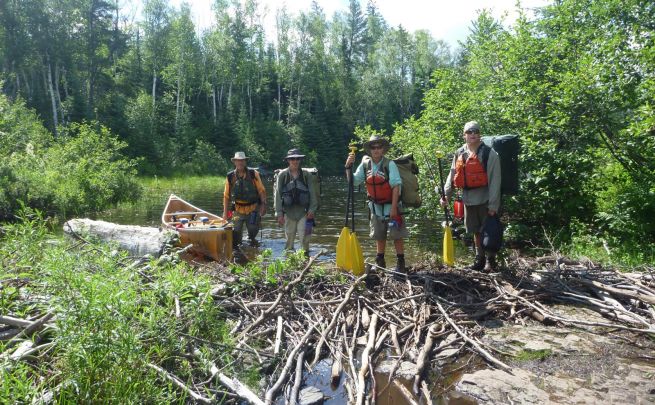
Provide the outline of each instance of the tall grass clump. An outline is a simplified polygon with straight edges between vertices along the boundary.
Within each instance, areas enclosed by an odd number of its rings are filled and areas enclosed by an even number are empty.
[[[55,313],[51,324],[34,338],[39,344],[51,343],[48,349],[21,361],[12,361],[0,356],[0,403],[25,403],[37,400],[47,393],[60,403],[184,403],[186,395],[153,370],[148,364],[157,365],[185,382],[210,378],[207,363],[197,359],[207,359],[236,376],[248,376],[252,370],[234,362],[229,349],[233,344],[229,337],[230,326],[211,296],[212,283],[208,276],[197,274],[186,264],[152,260],[147,267],[130,267],[131,259],[110,247],[98,246],[56,238],[47,229],[45,221],[38,215],[28,211],[22,211],[22,221],[4,226],[0,241],[0,313],[22,318],[34,318],[49,312]],[[0,353],[11,350],[5,341],[0,344]],[[180,305],[176,315],[176,299]]]

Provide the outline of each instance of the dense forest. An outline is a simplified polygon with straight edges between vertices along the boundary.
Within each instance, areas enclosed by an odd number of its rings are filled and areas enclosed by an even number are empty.
[[[2,50],[0,54],[4,93],[13,99],[21,98],[39,114],[56,137],[66,123],[96,119],[129,144],[128,155],[143,158],[138,166],[143,174],[225,172],[225,160],[237,150],[245,150],[254,164],[279,165],[286,150],[293,145],[312,152],[311,164],[319,166],[328,173],[336,173],[356,125],[370,124],[390,132],[394,124],[421,110],[422,98],[434,69],[451,64],[449,45],[430,36],[426,31],[408,32],[401,27],[389,27],[372,2],[363,9],[358,0],[351,0],[349,8],[328,18],[318,5],[293,17],[285,9],[275,10],[275,38],[266,37],[263,22],[263,7],[254,0],[240,1],[216,0],[213,5],[216,24],[200,33],[193,23],[189,5],[173,8],[164,0],[144,0],[141,15],[130,15],[131,8],[116,0],[53,1],[49,0],[7,0],[0,8]]]
[[[519,134],[522,145],[520,194],[504,200],[508,237],[557,246],[572,246],[586,255],[593,251],[613,260],[653,261],[655,252],[655,3],[638,0],[560,0],[531,14],[524,14],[509,28],[483,10],[471,21],[469,37],[455,50],[424,31],[411,32],[387,24],[372,1],[365,5],[351,0],[347,9],[328,18],[317,4],[294,17],[284,10],[275,10],[275,37],[266,37],[262,16],[263,8],[254,1],[216,1],[213,5],[216,23],[199,34],[187,5],[175,10],[164,0],[144,0],[142,14],[133,16],[116,1],[7,0],[0,3],[0,110],[0,150],[4,158],[0,165],[0,217],[10,217],[21,205],[67,213],[94,210],[137,195],[133,175],[223,174],[234,150],[245,150],[254,165],[279,166],[286,150],[294,145],[310,152],[309,163],[328,173],[339,173],[349,140],[379,132],[391,137],[395,154],[413,152],[419,163],[426,204],[423,213],[439,213],[431,191],[434,186],[435,149],[451,152],[461,143],[462,123],[474,119],[481,123],[484,134]]]

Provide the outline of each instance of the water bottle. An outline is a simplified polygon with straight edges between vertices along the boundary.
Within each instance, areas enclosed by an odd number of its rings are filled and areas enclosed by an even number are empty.
[[[314,219],[308,219],[306,220],[305,229],[305,235],[311,235],[313,230],[314,224]]]
[[[390,229],[395,229],[399,227],[398,223],[395,219],[391,218],[388,222],[388,225]]]
[[[257,211],[254,211],[249,214],[248,223],[251,225],[256,225],[257,223]]]

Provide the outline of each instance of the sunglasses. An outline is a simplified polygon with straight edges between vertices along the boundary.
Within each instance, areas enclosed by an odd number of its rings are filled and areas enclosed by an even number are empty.
[[[293,157],[292,157],[290,158],[289,158],[286,160],[293,161],[301,160],[301,158]]]
[[[369,148],[372,150],[382,149],[385,148],[381,145],[371,145]]]
[[[469,130],[465,131],[465,134],[469,135],[474,134],[478,134],[481,132],[478,130]]]

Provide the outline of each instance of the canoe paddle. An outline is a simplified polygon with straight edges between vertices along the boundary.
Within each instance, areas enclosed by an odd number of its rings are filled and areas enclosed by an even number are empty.
[[[447,204],[444,209],[446,224],[444,229],[443,246],[443,263],[449,266],[454,266],[454,248],[452,236],[452,233],[449,222],[449,216]],[[441,195],[445,198],[442,164],[443,153],[437,150],[437,155],[439,170],[439,177],[440,181]]]
[[[337,245],[337,266],[345,270],[349,270],[358,276],[364,273],[364,261],[360,243],[355,232],[354,211],[354,182],[353,169],[351,165],[349,169],[348,197],[347,202],[345,225],[341,232]],[[355,154],[357,150],[357,146],[350,146],[351,154]],[[351,222],[351,229],[348,228],[348,222],[350,216]]]

